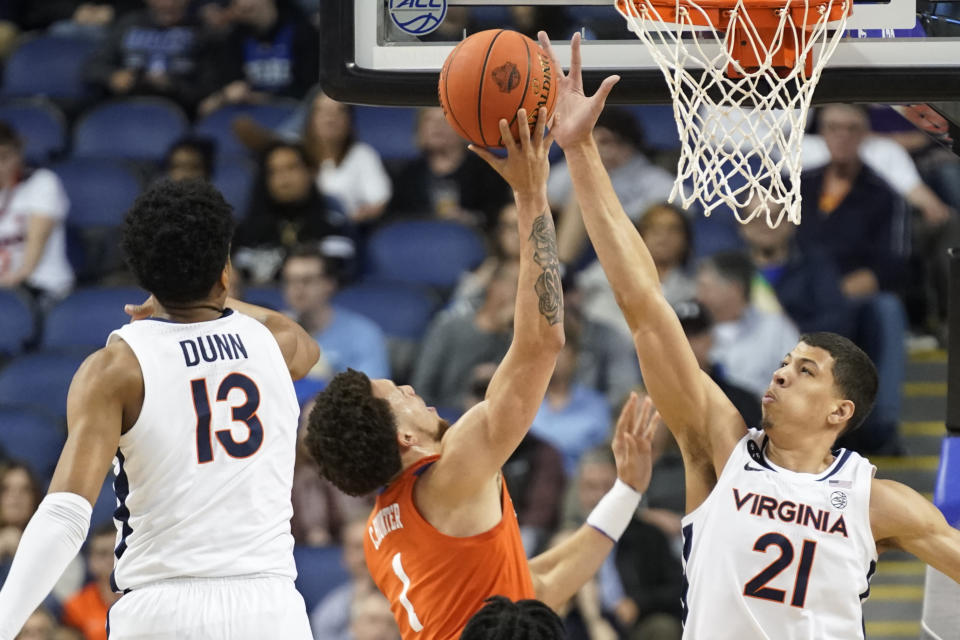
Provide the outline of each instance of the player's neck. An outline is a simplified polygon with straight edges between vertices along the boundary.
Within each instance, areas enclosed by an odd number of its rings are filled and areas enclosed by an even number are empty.
[[[207,300],[190,303],[158,305],[152,317],[165,319],[179,323],[193,323],[214,320],[222,317],[224,310],[224,305],[222,301]]]
[[[832,464],[834,457],[830,450],[830,445],[819,442],[820,438],[804,437],[792,438],[790,442],[776,442],[772,436],[768,441],[765,450],[766,457],[776,466],[796,472],[817,474],[825,470]]]

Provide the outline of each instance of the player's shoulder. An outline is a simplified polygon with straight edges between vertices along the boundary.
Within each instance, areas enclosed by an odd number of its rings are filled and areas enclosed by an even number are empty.
[[[96,382],[99,387],[120,391],[142,387],[143,380],[139,362],[133,350],[128,343],[117,336],[113,336],[107,345],[95,351],[84,360],[74,377],[74,381],[87,381]]]

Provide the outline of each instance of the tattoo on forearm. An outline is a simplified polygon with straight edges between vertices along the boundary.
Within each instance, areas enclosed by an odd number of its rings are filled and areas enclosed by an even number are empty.
[[[563,317],[563,296],[557,251],[557,245],[556,234],[551,215],[547,212],[534,219],[532,231],[529,240],[534,244],[534,254],[533,259],[542,270],[541,274],[535,282],[534,288],[539,300],[539,311],[551,326],[562,321]]]

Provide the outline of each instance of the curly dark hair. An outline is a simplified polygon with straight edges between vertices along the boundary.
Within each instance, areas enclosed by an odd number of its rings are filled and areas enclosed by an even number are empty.
[[[319,467],[320,473],[342,491],[353,496],[363,496],[388,483],[402,468],[397,435],[396,420],[386,400],[373,396],[370,379],[363,373],[349,369],[334,377],[324,391],[319,394],[308,419],[306,441],[307,448]]]
[[[215,188],[204,180],[174,182],[167,180],[158,183],[139,196],[126,215],[121,242],[127,263],[140,285],[155,296],[159,302],[184,303],[206,299],[227,263],[234,227],[232,209]]]
[[[503,596],[493,596],[485,600],[485,605],[468,621],[459,640],[564,640],[566,636],[563,623],[557,614],[541,601],[528,599],[514,602]]]

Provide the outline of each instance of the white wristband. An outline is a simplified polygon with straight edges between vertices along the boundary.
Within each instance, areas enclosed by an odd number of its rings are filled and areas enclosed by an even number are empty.
[[[601,532],[616,543],[620,538],[632,519],[640,502],[642,495],[618,478],[612,488],[607,492],[588,516],[586,523]]]

